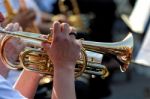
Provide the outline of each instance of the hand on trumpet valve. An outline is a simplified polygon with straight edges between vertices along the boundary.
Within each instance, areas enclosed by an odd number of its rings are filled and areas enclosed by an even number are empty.
[[[20,38],[12,37],[7,41],[7,42],[4,47],[5,53],[6,53],[6,57],[7,57],[9,61],[13,62],[13,63],[18,61],[19,59],[19,55],[20,53],[25,47]],[[15,24],[11,23],[9,24],[5,27],[6,32],[7,31],[13,31],[11,32],[16,31],[22,31],[22,29],[19,25],[18,23],[13,23]],[[6,36],[4,35],[0,34],[4,37]]]
[[[69,66],[68,68],[72,68],[70,66],[72,64],[76,65],[76,61],[79,57],[80,53],[80,47],[79,43],[75,40],[75,36],[71,34],[72,35],[68,34],[75,31],[73,30],[72,29],[68,24],[64,23],[55,22],[53,25],[53,29],[52,31],[53,37],[52,35],[53,39],[51,45],[47,43],[44,43],[42,44],[44,48],[49,56],[53,64],[57,66]],[[72,67],[73,70],[75,68],[73,67]],[[74,54],[75,53],[77,54]],[[55,66],[54,67],[55,69]]]

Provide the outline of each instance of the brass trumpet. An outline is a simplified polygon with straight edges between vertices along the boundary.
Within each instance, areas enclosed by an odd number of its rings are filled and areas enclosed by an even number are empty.
[[[40,38],[41,34],[25,32],[15,32],[5,31],[4,29],[0,28],[0,33],[6,34],[6,36],[1,40],[0,49],[0,53],[2,61],[9,67],[12,68],[19,68],[21,64],[25,69],[33,71],[42,73],[43,74],[47,74],[53,76],[53,65],[47,54],[43,51],[41,46],[40,43],[42,42],[46,42],[51,43],[52,37],[50,36],[49,35],[48,39]],[[105,66],[100,64],[100,63],[89,61],[87,60],[87,56],[85,51],[87,50],[100,53],[105,54],[113,55],[120,64],[121,70],[122,71],[126,71],[131,60],[133,43],[133,37],[131,33],[129,33],[127,37],[122,41],[113,43],[106,43],[98,42],[86,41],[82,41],[81,56],[81,58],[76,62],[75,73],[76,77],[81,75],[82,73],[86,73],[96,75],[100,75],[103,77],[109,76],[108,75],[109,73],[106,67]],[[29,46],[25,50],[20,53],[19,60],[20,60],[19,64],[13,64],[6,58],[6,54],[4,50],[6,48],[4,48],[7,41],[13,37],[26,38],[25,43]]]

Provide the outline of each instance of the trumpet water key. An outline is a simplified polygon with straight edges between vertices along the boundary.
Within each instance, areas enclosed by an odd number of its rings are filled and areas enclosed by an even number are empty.
[[[0,49],[0,54],[3,62],[9,67],[14,68],[18,68],[22,65],[25,69],[38,72],[45,74],[52,75],[53,77],[53,65],[47,54],[42,50],[42,46],[39,44],[42,42],[46,42],[51,43],[52,41],[52,37],[50,36],[49,35],[48,39],[42,38],[40,38],[41,34],[25,32],[19,32],[21,31],[16,32],[12,32],[4,30],[5,29],[0,28],[0,33],[5,34],[5,37],[1,40]],[[95,75],[102,75],[100,76],[105,77],[109,74],[106,66],[102,65],[99,63],[91,61],[90,62],[87,58],[86,50],[99,53],[111,55],[115,57],[115,58],[119,63],[122,71],[126,71],[130,62],[132,54],[133,41],[133,37],[131,33],[129,33],[127,37],[123,40],[119,42],[111,43],[96,42],[90,41],[86,41],[82,40],[81,42],[82,42],[81,54],[81,58],[76,62],[75,73],[76,76],[80,76],[83,73],[87,73]],[[27,47],[22,51],[21,52],[19,56],[19,61],[16,63],[15,64],[9,61],[6,54],[7,54],[5,51],[5,46],[7,42],[8,41],[14,37],[18,37],[23,39],[23,41]]]

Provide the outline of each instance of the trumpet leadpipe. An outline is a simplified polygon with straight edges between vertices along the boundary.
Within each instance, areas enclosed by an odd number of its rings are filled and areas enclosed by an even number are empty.
[[[0,28],[0,33],[6,35],[12,36],[15,37],[24,38],[28,39],[35,40],[43,42],[48,42],[48,40],[40,37],[43,35],[38,33],[25,32],[19,31],[15,32],[7,31],[2,28]]]

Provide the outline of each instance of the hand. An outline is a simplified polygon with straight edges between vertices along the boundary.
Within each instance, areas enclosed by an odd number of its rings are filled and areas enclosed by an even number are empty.
[[[24,46],[20,43],[20,39],[16,38],[13,38],[11,39],[7,42],[5,46],[4,51],[6,53],[6,57],[7,57],[9,61],[13,63],[17,61],[15,60],[18,60],[18,56],[23,47]],[[18,23],[12,24],[13,23],[9,24],[8,24],[5,29],[9,31],[16,31],[21,30],[21,28]],[[8,71],[9,73],[9,68],[6,67],[4,63],[0,60],[0,66],[1,70],[0,68],[0,74],[4,76],[5,77],[7,77]],[[0,34],[0,38],[1,36],[0,40],[1,38],[2,39],[4,35]]]
[[[7,57],[9,61],[14,62],[15,62],[20,58],[18,58],[20,53],[24,48],[25,47],[23,43],[22,45],[22,42],[20,38],[16,38],[14,37],[9,40],[8,41],[6,44],[4,49]],[[22,30],[18,23],[13,23],[15,24],[11,23],[7,25],[5,29],[5,30],[10,31],[21,31]]]
[[[53,41],[52,41],[51,45],[48,43],[44,43],[42,44],[44,48],[49,56],[51,60],[54,65],[54,69],[56,65],[57,66],[61,66],[61,69],[64,65],[65,67],[68,66],[69,68],[73,68],[75,67],[69,67],[70,65],[73,66],[71,65],[75,66],[77,58],[78,59],[80,55],[80,45],[77,41],[76,39],[75,41],[75,36],[73,35],[69,35],[70,32],[74,32],[73,28],[69,27],[70,26],[66,23],[59,24],[61,23],[58,22],[54,22],[53,26],[52,29],[53,27],[52,33],[53,33],[52,37]]]
[[[35,16],[36,16],[34,11],[32,10],[29,10],[25,11],[20,11],[12,18],[14,19],[10,21],[13,23],[15,23],[16,22],[20,24],[20,25],[23,29],[24,30],[28,25],[32,23],[32,22],[35,18]],[[8,19],[5,19],[4,23],[3,21],[3,26],[5,26],[9,23],[10,23],[9,17]]]
[[[23,30],[30,24],[32,23],[35,18],[36,15],[34,11],[32,10],[28,10],[26,11],[20,11],[14,18],[12,22],[17,22],[21,25],[19,26],[22,26]]]

